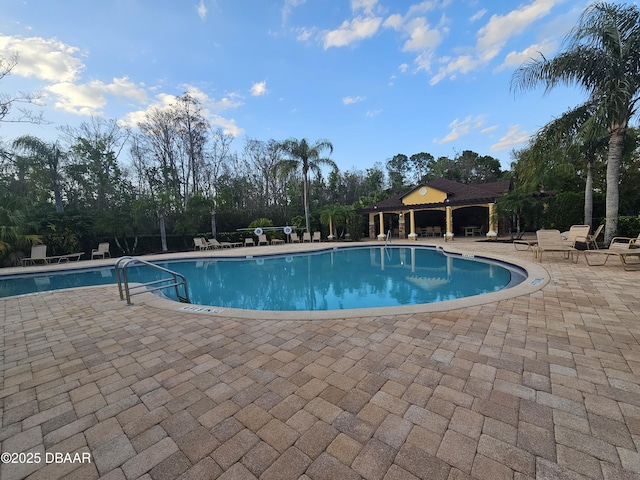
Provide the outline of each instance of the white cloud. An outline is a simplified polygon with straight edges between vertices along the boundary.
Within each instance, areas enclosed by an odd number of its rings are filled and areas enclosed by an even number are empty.
[[[371,37],[377,32],[383,20],[378,17],[362,17],[358,16],[350,21],[344,21],[338,29],[327,32],[324,37],[324,48],[327,49],[331,47],[343,47],[359,40]]]
[[[253,84],[250,90],[252,96],[261,96],[266,94],[267,92],[266,84],[266,80],[261,82],[257,82]]]
[[[519,34],[529,25],[535,21],[549,14],[553,6],[563,0],[535,0],[528,5],[523,6],[504,15],[492,15],[488,23],[478,31],[478,40],[477,45],[480,57],[487,61],[495,57],[505,44],[508,39],[513,36]]]
[[[402,63],[398,68],[400,72],[405,73],[407,73],[406,72],[408,68],[408,64],[406,63]]]
[[[482,134],[489,133],[498,129],[498,125],[493,125],[491,126],[490,126],[480,130],[480,131]]]
[[[24,77],[32,77],[51,82],[71,82],[77,79],[86,66],[77,56],[81,53],[79,48],[68,45],[56,39],[46,39],[39,37],[13,37],[0,34],[0,55],[7,56],[17,53],[19,60],[12,74]]]
[[[295,8],[306,3],[306,0],[285,0],[284,5],[282,9],[282,22],[284,25],[287,21],[289,16],[293,10]]]
[[[314,35],[315,31],[314,29],[300,28],[297,31],[298,33],[295,40],[299,41],[306,42],[310,40]]]
[[[528,141],[530,137],[529,133],[521,129],[520,125],[517,124],[510,127],[507,132],[503,137],[499,139],[497,143],[491,145],[490,150],[493,151],[501,151],[511,149],[516,146],[520,144],[524,143]]]
[[[437,74],[432,77],[430,81],[430,85],[434,85],[446,77],[455,78],[457,73],[466,73],[476,68],[479,64],[479,60],[469,55],[463,55],[465,56],[460,56],[454,59],[450,59],[446,57],[440,60],[446,64],[440,68]]]
[[[219,114],[223,111],[236,108],[243,104],[238,95],[232,94],[217,100],[213,98],[198,88],[188,84],[183,84],[180,87],[191,96],[199,101],[202,107],[202,115],[215,127],[221,127],[225,133],[235,136],[240,135],[245,131],[236,125],[235,120],[226,118]],[[145,120],[147,113],[155,109],[165,109],[176,103],[177,96],[165,93],[158,93],[155,97],[154,101],[150,102],[144,109],[130,112],[123,117],[119,123],[123,125],[134,127],[139,123]]]
[[[205,21],[207,14],[207,8],[205,4],[204,5],[204,0],[200,0],[200,1],[196,8],[198,14],[201,20]]]
[[[433,49],[439,45],[442,41],[441,33],[436,29],[431,28],[424,17],[419,17],[412,20],[406,24],[406,28],[410,33],[410,39],[405,42],[402,49],[404,51],[420,51]]]
[[[95,80],[85,84],[81,84],[70,82],[61,82],[46,86],[45,90],[54,96],[54,106],[67,112],[82,115],[92,115],[99,114],[101,109],[107,104],[107,96],[111,96],[133,100],[137,102],[144,102],[147,97],[145,90],[139,85],[134,84],[127,77],[115,78],[109,83]]]
[[[450,123],[449,126],[451,130],[446,136],[441,139],[434,139],[434,142],[438,144],[442,144],[454,141],[463,136],[468,134],[472,130],[480,129],[484,123],[485,117],[481,116],[471,117],[473,116],[467,116],[464,120],[460,120],[457,118]]]
[[[350,97],[352,96],[347,96],[342,99],[342,101],[344,105],[348,105],[360,102],[365,100],[367,98],[363,96]]]
[[[512,67],[516,67],[532,59],[539,58],[540,54],[541,53],[546,56],[553,52],[557,49],[557,42],[548,42],[541,44],[536,44],[532,45],[520,52],[513,51],[507,54],[504,61],[500,66],[496,68],[497,71]]]
[[[371,110],[366,112],[366,116],[371,118],[376,116],[382,112],[381,108],[376,110]]]
[[[493,60],[500,52],[511,37],[521,34],[530,24],[548,15],[553,7],[565,0],[534,0],[530,3],[522,6],[504,15],[492,15],[489,20],[477,33],[477,42],[471,53],[466,53],[455,58],[442,58],[441,61],[444,65],[440,68],[437,74],[433,76],[430,82],[432,86],[445,78],[455,78],[457,73],[466,73]]]
[[[482,18],[487,12],[487,10],[485,9],[481,9],[472,16],[469,18],[470,22],[474,22]]]
[[[363,10],[365,14],[369,15],[373,15],[373,11],[377,5],[378,0],[351,0],[351,8],[354,13],[359,10]]]

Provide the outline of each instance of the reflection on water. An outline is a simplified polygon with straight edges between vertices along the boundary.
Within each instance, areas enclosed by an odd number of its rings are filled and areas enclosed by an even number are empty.
[[[459,257],[445,256],[430,249],[411,247],[372,247],[339,249],[312,254],[283,256],[249,259],[225,259],[165,262],[160,265],[187,276],[191,303],[224,307],[264,310],[329,310],[404,305],[437,302],[495,291],[503,288],[512,280],[510,271],[500,266]],[[45,290],[112,283],[116,281],[113,269],[103,269],[59,274],[34,275],[0,281],[0,297]],[[130,268],[129,279],[133,282],[144,282],[161,278],[161,273],[144,266]],[[166,290],[165,294],[171,298],[174,291]]]

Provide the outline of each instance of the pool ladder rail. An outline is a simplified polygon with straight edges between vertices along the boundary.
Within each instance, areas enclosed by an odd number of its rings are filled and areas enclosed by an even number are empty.
[[[178,301],[182,303],[191,303],[189,296],[186,279],[183,275],[155,264],[136,257],[129,256],[125,256],[118,259],[115,265],[115,270],[120,298],[120,300],[126,300],[128,305],[134,305],[131,301],[131,296],[138,294],[162,290],[173,287]],[[169,277],[137,285],[131,286],[129,284],[127,273],[127,268],[132,265],[141,265],[145,265],[169,275]]]

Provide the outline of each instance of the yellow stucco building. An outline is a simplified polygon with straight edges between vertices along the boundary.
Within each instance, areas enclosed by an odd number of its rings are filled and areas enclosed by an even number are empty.
[[[420,236],[442,236],[449,241],[456,236],[478,236],[496,237],[498,233],[494,213],[496,199],[509,191],[510,181],[503,181],[480,184],[468,185],[445,179],[437,179],[428,183],[419,185],[404,193],[379,202],[361,211],[369,216],[369,237],[384,240],[389,230],[395,236],[415,240]]]

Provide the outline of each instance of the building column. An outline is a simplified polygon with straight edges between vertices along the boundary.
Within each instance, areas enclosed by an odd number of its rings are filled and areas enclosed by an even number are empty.
[[[386,240],[386,236],[384,232],[384,217],[383,212],[379,212],[379,233],[377,237],[379,241],[384,241]]]
[[[405,229],[405,215],[402,211],[399,215],[399,237],[400,239],[404,239],[406,234]]]
[[[376,237],[375,222],[375,213],[369,213],[369,238],[371,239],[375,239]]]
[[[497,228],[495,222],[494,216],[495,210],[495,203],[490,203],[489,205],[488,203],[489,215],[489,227],[488,231],[486,235],[489,238],[495,239],[497,236]]]
[[[445,241],[449,241],[449,240],[453,241],[454,237],[453,231],[453,227],[452,210],[450,206],[446,206],[446,226]]]
[[[409,212],[410,218],[410,232],[407,239],[415,241],[417,240],[417,235],[415,231],[415,213],[413,209],[412,208]]]

